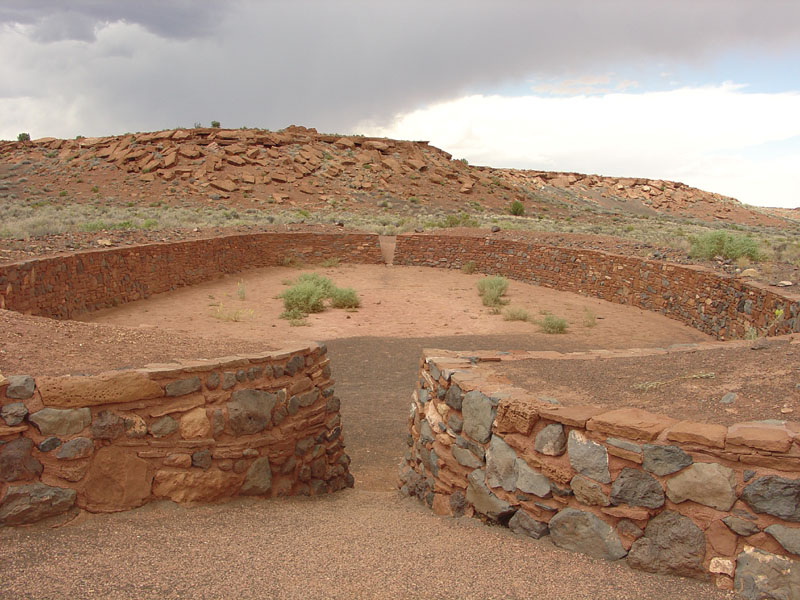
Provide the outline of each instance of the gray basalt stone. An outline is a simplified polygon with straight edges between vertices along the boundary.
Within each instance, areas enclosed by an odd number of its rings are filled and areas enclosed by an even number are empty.
[[[425,418],[420,421],[420,430],[419,439],[420,443],[424,444],[433,443],[435,438],[432,430],[429,423]]]
[[[28,411],[23,402],[16,402],[14,403],[8,404],[0,408],[0,415],[9,427],[13,427],[19,425],[27,415]]]
[[[536,451],[549,456],[560,456],[565,452],[567,441],[562,424],[550,424],[543,428],[535,437],[534,448]]]
[[[468,482],[466,494],[466,500],[474,507],[476,511],[484,515],[493,520],[500,521],[511,517],[515,511],[513,507],[493,494],[486,485],[484,481],[486,475],[484,470],[477,469],[468,475]]]
[[[451,446],[451,451],[453,456],[460,465],[470,468],[480,468],[484,466],[483,460],[482,461],[466,448],[461,448],[457,446]]]
[[[605,492],[600,484],[581,475],[575,475],[570,482],[570,486],[577,500],[584,504],[591,506],[609,506],[610,502],[609,496]]]
[[[463,420],[457,413],[451,412],[447,418],[447,426],[455,433],[461,433],[463,429]]]
[[[207,375],[206,380],[206,388],[209,390],[216,390],[219,386],[221,381],[220,376],[218,372],[212,372]]]
[[[457,384],[453,383],[450,387],[446,393],[444,398],[445,402],[449,407],[459,411],[462,409],[462,404],[463,396],[462,391]]]
[[[271,489],[272,481],[272,474],[269,462],[268,457],[263,457],[254,461],[248,470],[243,484],[239,492],[244,495],[262,495],[267,493]]]
[[[200,379],[196,376],[168,383],[165,387],[165,395],[169,397],[175,397],[185,395],[200,390],[202,386]]]
[[[476,390],[467,393],[464,397],[462,402],[463,432],[474,440],[480,443],[485,443],[489,440],[491,433],[491,426],[495,416],[496,410],[490,398]]]
[[[152,435],[157,438],[165,437],[175,432],[178,428],[178,422],[168,415],[160,418],[155,421],[149,426],[149,430]]]
[[[576,430],[571,430],[568,439],[568,454],[570,463],[573,469],[583,475],[601,483],[610,483],[611,479],[608,467],[608,454],[606,448],[591,440]]]
[[[645,444],[643,447],[643,458],[642,467],[649,472],[659,476],[664,476],[678,471],[692,464],[692,459],[681,448],[671,445],[666,446],[662,445]]]
[[[35,387],[35,382],[32,376],[26,375],[12,375],[8,377],[8,385],[5,392],[6,398],[24,400],[29,398],[33,395]]]
[[[91,420],[91,414],[89,408],[65,409],[45,408],[31,414],[28,418],[39,430],[42,435],[49,436],[65,436],[77,434],[90,424]]]
[[[734,516],[726,516],[722,520],[730,530],[737,534],[745,537],[756,534],[760,531],[759,527],[752,522],[742,518]]]
[[[535,495],[542,498],[550,497],[552,493],[550,480],[542,474],[537,472],[530,467],[525,460],[521,458],[517,458],[514,462],[514,474],[516,482],[516,488],[523,492]]]
[[[734,590],[740,595],[748,600],[762,600],[766,599],[785,600],[800,598],[800,565],[791,559],[746,546],[737,558],[734,582]]]
[[[666,481],[667,496],[672,502],[677,503],[689,500],[723,511],[730,510],[736,500],[736,476],[732,469],[716,463],[696,463]]]
[[[774,475],[760,477],[745,487],[740,498],[749,505],[756,512],[769,514],[793,522],[800,522],[800,480],[794,480]]]
[[[294,376],[297,372],[305,366],[305,359],[301,356],[298,355],[291,358],[286,364],[284,368],[285,373],[290,376]]]
[[[94,451],[94,444],[91,439],[83,437],[78,437],[64,443],[56,452],[56,458],[63,460],[74,460],[91,456]]]
[[[774,524],[765,528],[764,531],[771,535],[784,549],[791,553],[800,555],[800,528],[795,528],[789,527],[779,524]]]
[[[206,470],[211,467],[212,461],[212,456],[210,450],[206,449],[201,449],[203,450],[198,450],[192,453],[191,458],[191,463],[192,467],[200,468],[201,469]]]
[[[272,411],[277,401],[277,395],[261,390],[246,389],[233,392],[231,401],[227,403],[229,426],[234,435],[252,434],[260,432],[272,424]],[[290,399],[290,414],[292,414]]]
[[[640,506],[654,509],[663,506],[665,499],[664,492],[658,481],[646,473],[637,469],[625,467],[612,485],[610,499],[612,504],[617,505],[624,503],[630,506]]]
[[[39,482],[9,487],[0,503],[0,521],[6,525],[19,525],[31,523],[50,517],[62,514],[74,506],[77,494],[75,490],[52,487]]]
[[[40,452],[46,453],[51,451],[60,446],[62,442],[58,437],[51,436],[46,438],[39,443],[37,447]]]
[[[514,468],[517,456],[515,452],[511,447],[507,445],[501,437],[497,435],[493,435],[486,453],[486,463],[487,483],[490,488],[502,487],[506,491],[511,492],[516,489],[516,472]]]
[[[35,478],[43,471],[43,466],[39,461],[32,457],[31,452],[33,448],[33,441],[28,438],[16,438],[0,447],[0,481],[7,481],[30,480]]]
[[[92,421],[90,432],[93,439],[101,439],[112,440],[122,435],[125,430],[125,424],[122,418],[110,411],[103,410],[99,412]]]
[[[626,553],[619,538],[610,525],[591,513],[570,508],[564,508],[549,520],[549,529],[553,543],[560,548],[607,560],[616,560],[624,557]]]
[[[705,537],[702,531],[688,518],[672,511],[666,510],[650,520],[645,529],[645,536],[633,542],[627,558],[630,567],[654,573],[671,574],[692,577],[703,577],[705,573],[702,563],[705,553]]]
[[[518,510],[509,521],[508,526],[513,532],[520,535],[525,535],[537,539],[549,534],[549,528],[547,523],[535,520],[522,510]]]

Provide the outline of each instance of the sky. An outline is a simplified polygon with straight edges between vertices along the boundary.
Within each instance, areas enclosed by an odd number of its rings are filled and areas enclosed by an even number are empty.
[[[21,131],[36,137],[98,136],[222,122],[222,126],[279,129],[295,123],[330,133],[357,133],[428,141],[473,164],[676,180],[755,205],[800,208],[800,1],[785,0],[381,0],[0,0],[0,139],[14,139]]]

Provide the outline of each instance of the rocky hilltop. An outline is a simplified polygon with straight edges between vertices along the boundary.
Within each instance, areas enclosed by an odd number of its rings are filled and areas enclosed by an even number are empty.
[[[755,209],[730,198],[672,181],[472,166],[423,141],[402,141],[389,139],[322,134],[313,129],[293,126],[279,132],[251,129],[194,128],[70,140],[43,138],[27,142],[0,142],[0,156],[5,164],[28,164],[22,189],[40,189],[78,202],[98,199],[98,194],[137,204],[158,199],[165,202],[223,202],[229,206],[262,207],[266,204],[287,205],[310,210],[317,208],[345,208],[355,203],[361,211],[397,200],[449,211],[485,210],[505,213],[514,200],[522,202],[528,215],[547,209],[552,216],[588,207],[641,215],[665,214],[748,225],[779,226],[794,215]]]

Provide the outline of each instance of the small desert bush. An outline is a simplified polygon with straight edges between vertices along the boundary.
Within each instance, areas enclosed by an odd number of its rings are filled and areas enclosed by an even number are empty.
[[[306,281],[297,283],[280,294],[283,301],[285,310],[282,317],[287,318],[293,318],[287,315],[293,314],[293,311],[298,311],[304,314],[319,313],[324,310],[324,301],[328,295],[323,288],[311,281]]]
[[[525,210],[524,206],[522,202],[518,200],[514,200],[510,205],[509,210],[510,214],[516,216],[520,216],[524,215]]]
[[[26,132],[22,132],[24,133],[19,133],[17,137],[17,141],[22,142],[30,141],[30,134]]]
[[[529,321],[530,317],[529,313],[525,310],[517,307],[508,307],[503,313],[503,319],[507,321]]]
[[[566,320],[551,314],[545,314],[542,319],[537,322],[537,324],[542,332],[550,334],[561,334],[566,333],[568,325]]]
[[[469,260],[464,263],[461,268],[461,271],[466,274],[471,274],[475,272],[477,267],[475,261]]]
[[[496,307],[506,303],[503,298],[508,288],[508,281],[505,277],[499,276],[491,276],[480,279],[477,283],[478,292],[484,305],[488,307]]]
[[[762,257],[756,241],[746,235],[736,234],[720,230],[702,233],[691,238],[690,255],[694,258],[710,260],[719,255],[726,259],[737,260],[744,257],[756,262]]]
[[[254,311],[251,309],[226,309],[222,303],[217,304],[212,312],[212,317],[224,321],[240,322],[246,319],[251,319],[254,315]]]
[[[321,261],[320,266],[324,268],[331,268],[336,267],[340,264],[340,259],[336,258],[329,258]]]
[[[351,288],[335,288],[330,297],[332,308],[338,308],[353,309],[360,307],[360,300],[355,290]]]

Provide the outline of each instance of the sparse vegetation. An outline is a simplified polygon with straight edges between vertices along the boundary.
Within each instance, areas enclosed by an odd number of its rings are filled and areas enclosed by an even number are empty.
[[[510,204],[509,211],[510,214],[516,216],[523,216],[525,212],[525,208],[522,202],[518,200],[515,200]]]
[[[489,276],[479,280],[476,285],[484,306],[491,307],[499,307],[507,303],[507,300],[503,298],[508,288],[508,281],[505,277],[499,276]]]
[[[597,318],[595,314],[588,308],[584,308],[583,323],[584,327],[591,328],[597,326]]]
[[[325,308],[325,300],[329,301],[332,308],[356,309],[361,305],[356,291],[351,288],[339,288],[328,278],[316,273],[302,273],[292,286],[278,295],[283,301],[285,311],[280,316],[291,321],[305,318],[309,314],[323,312]]]
[[[320,266],[324,268],[333,268],[338,266],[340,262],[340,258],[329,258],[325,259],[320,262]]]
[[[219,304],[215,305],[212,313],[212,317],[223,321],[238,322],[245,320],[250,319],[255,315],[253,309],[227,309],[221,301]]]
[[[503,319],[507,321],[529,321],[530,317],[529,313],[525,310],[521,308],[515,307],[507,307],[503,313]]]
[[[567,320],[551,314],[545,313],[542,319],[538,320],[536,323],[542,332],[549,334],[562,334],[566,333],[568,326]]]
[[[17,137],[17,141],[21,142],[25,142],[30,141],[31,138],[29,133],[25,132],[21,132],[23,133],[19,133]]]
[[[221,126],[220,122],[215,120],[213,120],[210,122],[210,126],[213,128],[220,128]]]
[[[246,291],[244,282],[241,278],[237,283],[237,296],[239,300],[244,301],[246,297]]]
[[[757,242],[748,236],[739,234],[733,234],[726,231],[718,230],[700,234],[691,238],[690,257],[709,260],[718,256],[727,259],[736,260],[744,256],[754,262],[759,261],[762,256]]]
[[[474,260],[468,260],[461,266],[461,271],[466,274],[474,274],[477,268],[476,264]]]

